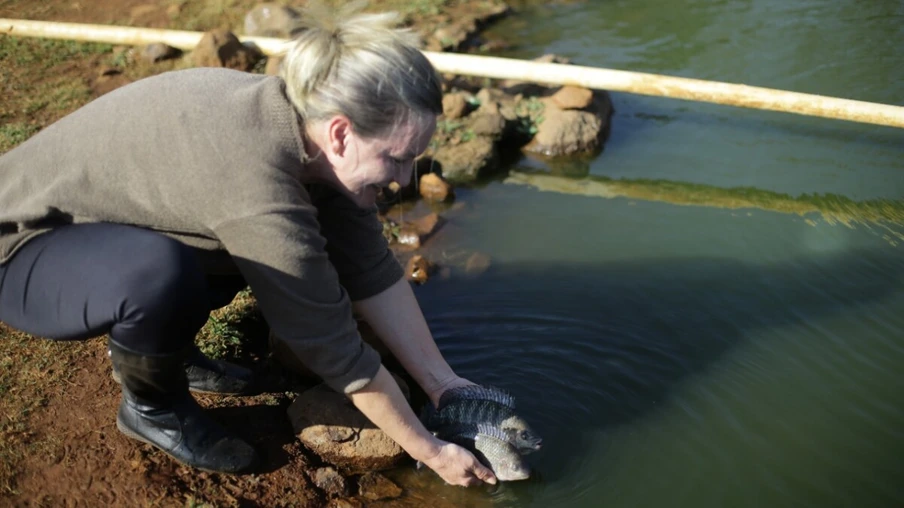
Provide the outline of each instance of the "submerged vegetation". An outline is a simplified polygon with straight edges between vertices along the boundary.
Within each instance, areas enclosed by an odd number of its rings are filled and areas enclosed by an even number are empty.
[[[858,201],[836,194],[803,194],[796,196],[750,187],[724,188],[703,184],[655,179],[614,179],[598,176],[576,179],[544,174],[518,173],[512,172],[505,183],[529,185],[543,191],[609,198],[619,197],[689,206],[703,206],[730,209],[752,208],[801,216],[819,214],[826,223],[833,225],[840,224],[850,227],[857,225],[882,228],[886,233],[885,239],[894,246],[904,242],[904,201],[881,199]],[[900,230],[894,226],[903,226]]]

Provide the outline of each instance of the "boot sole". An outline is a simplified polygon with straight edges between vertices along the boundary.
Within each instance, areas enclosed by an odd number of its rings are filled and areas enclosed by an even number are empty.
[[[189,384],[189,391],[195,393],[207,395],[234,396],[248,396],[252,394],[241,392],[228,392],[210,391],[193,388]],[[111,375],[113,379],[117,384],[121,384],[121,379],[116,371],[112,371]]]
[[[124,425],[118,417],[117,418],[116,424],[118,430],[127,437],[141,442],[151,446],[157,450],[162,452],[178,463],[192,468],[211,473],[224,474],[241,474],[239,473],[226,472],[192,465],[182,461],[159,446],[133,431]]]

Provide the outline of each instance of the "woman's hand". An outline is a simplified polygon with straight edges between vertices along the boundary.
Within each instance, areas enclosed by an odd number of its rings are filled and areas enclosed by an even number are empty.
[[[473,454],[464,448],[454,444],[440,441],[438,452],[432,457],[422,460],[422,462],[435,472],[447,483],[452,485],[469,487],[483,483],[496,484],[497,480],[492,471],[480,463]]]

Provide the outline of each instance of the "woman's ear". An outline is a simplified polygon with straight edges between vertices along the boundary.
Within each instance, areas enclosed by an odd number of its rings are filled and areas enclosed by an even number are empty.
[[[350,142],[350,138],[353,132],[351,123],[348,118],[343,115],[336,115],[327,122],[327,145],[329,150],[335,155],[340,157],[344,156],[348,148]]]

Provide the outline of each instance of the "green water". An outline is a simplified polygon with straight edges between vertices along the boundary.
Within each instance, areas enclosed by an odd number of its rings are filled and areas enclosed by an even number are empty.
[[[426,250],[431,259],[458,267],[469,250],[489,254],[493,264],[480,277],[456,271],[416,289],[440,347],[463,376],[508,388],[517,396],[521,412],[544,436],[545,449],[527,458],[536,470],[532,480],[463,493],[421,474],[408,480],[457,505],[605,507],[645,506],[904,506],[904,199],[904,130],[614,93],[616,113],[606,150],[594,158],[549,164],[523,159],[506,175],[473,189],[460,189],[444,230]],[[491,30],[515,45],[500,56],[533,57],[549,52],[571,57],[575,63],[716,80],[904,105],[904,3],[897,0],[634,1],[518,3],[520,13]]]

